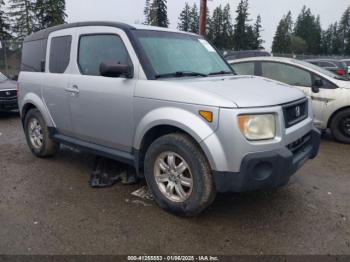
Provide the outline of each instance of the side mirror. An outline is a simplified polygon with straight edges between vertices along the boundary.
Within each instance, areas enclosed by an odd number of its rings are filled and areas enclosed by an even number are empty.
[[[128,65],[124,64],[113,63],[109,62],[102,62],[100,65],[100,72],[101,76],[109,77],[113,77],[117,78],[123,75],[124,76],[128,78],[132,78],[133,76],[132,67]]]
[[[316,79],[314,82],[314,83],[312,87],[312,92],[315,93],[319,93],[320,90],[318,89],[323,86],[323,82],[322,79]]]

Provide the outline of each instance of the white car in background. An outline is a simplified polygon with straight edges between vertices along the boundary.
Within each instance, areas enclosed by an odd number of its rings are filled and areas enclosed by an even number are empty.
[[[302,90],[308,96],[312,99],[313,110],[315,115],[315,126],[322,130],[330,128],[335,139],[341,142],[350,144],[350,81],[344,79],[339,76],[328,71],[322,68],[303,61],[288,58],[272,57],[255,57],[228,61],[231,65],[236,73],[240,75],[251,75],[260,76],[279,81],[296,87]]]

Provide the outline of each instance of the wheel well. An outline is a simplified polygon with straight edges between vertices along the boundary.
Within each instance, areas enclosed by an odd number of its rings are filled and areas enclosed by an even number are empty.
[[[191,138],[192,138],[195,143],[197,143],[197,141],[189,134],[185,131],[179,128],[173,126],[167,125],[159,125],[161,126],[156,126],[147,131],[142,140],[139,151],[139,170],[141,170],[144,162],[145,155],[150,145],[157,139],[165,135],[172,133],[182,133],[187,135]]]
[[[347,110],[349,110],[350,108],[350,106],[346,106],[346,107],[341,108],[334,112],[329,119],[327,124],[327,128],[330,128],[331,123],[333,119],[336,115],[337,114],[342,111]]]
[[[24,120],[26,115],[29,110],[37,108],[36,107],[36,106],[30,103],[26,103],[28,104],[25,104],[23,108],[21,113],[22,117],[22,123]]]

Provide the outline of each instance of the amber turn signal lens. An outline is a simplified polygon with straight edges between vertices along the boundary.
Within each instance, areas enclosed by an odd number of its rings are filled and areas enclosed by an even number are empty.
[[[213,123],[213,113],[209,111],[199,111],[199,114],[207,121],[211,123],[212,121]]]

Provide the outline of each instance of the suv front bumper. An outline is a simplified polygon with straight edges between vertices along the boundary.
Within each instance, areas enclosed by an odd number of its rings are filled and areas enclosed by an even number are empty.
[[[1,100],[0,98],[0,111],[8,111],[17,110],[18,108],[18,101],[16,97],[15,99],[7,100]]]
[[[312,131],[302,138],[286,147],[276,150],[264,152],[252,153],[245,156],[242,162],[240,172],[223,172],[213,171],[214,182],[218,192],[240,192],[253,191],[263,189],[279,187],[288,183],[290,178],[307,160],[315,158],[318,153],[320,142],[320,133],[317,129],[313,128]]]

